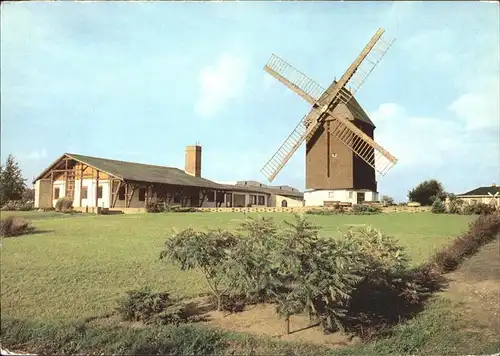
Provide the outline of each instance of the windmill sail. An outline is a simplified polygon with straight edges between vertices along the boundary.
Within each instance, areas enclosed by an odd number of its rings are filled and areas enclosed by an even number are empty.
[[[290,89],[295,92],[312,105],[316,103],[317,101],[325,91],[325,89],[301,72],[274,54],[273,54],[264,68],[265,72],[266,71]]]
[[[329,132],[340,141],[345,144],[348,148],[382,175],[384,175],[397,163],[397,159],[386,150],[348,120],[338,116],[331,121]]]

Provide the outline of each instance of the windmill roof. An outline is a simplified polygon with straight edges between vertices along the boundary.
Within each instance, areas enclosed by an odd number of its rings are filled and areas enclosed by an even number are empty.
[[[349,103],[346,104],[348,108],[352,113],[355,118],[360,120],[368,124],[369,124],[375,128],[375,124],[372,122],[368,115],[361,106],[354,96],[347,102]]]
[[[492,194],[493,196],[496,192],[500,194],[500,187],[494,186],[486,186],[484,187],[479,187],[468,192],[461,194],[457,195],[460,196],[486,196],[490,195],[488,193]]]
[[[106,173],[121,179],[131,181],[161,184],[166,184],[182,186],[187,186],[226,190],[262,193],[270,193],[285,195],[283,191],[275,189],[224,184],[220,184],[201,177],[195,177],[180,169],[174,167],[154,165],[131,162],[102,158],[70,153],[66,153],[59,158],[38,176],[35,181],[39,180],[43,176],[65,156],[69,157],[75,160],[93,167]],[[303,193],[300,192],[286,191],[286,196],[303,197]]]

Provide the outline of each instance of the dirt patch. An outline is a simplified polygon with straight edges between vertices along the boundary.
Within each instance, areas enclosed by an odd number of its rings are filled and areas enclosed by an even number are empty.
[[[306,342],[333,347],[340,347],[352,344],[356,340],[350,340],[349,337],[340,333],[324,334],[322,329],[316,324],[312,324],[307,316],[303,315],[296,315],[291,317],[290,322],[290,334],[286,335],[285,330],[285,323],[283,319],[280,319],[276,311],[276,306],[269,304],[260,304],[256,305],[245,306],[243,312],[233,313],[223,312],[212,310],[203,315],[208,319],[203,323],[211,326],[231,331],[248,333],[248,334],[269,336],[281,340]]]
[[[458,270],[447,275],[449,279],[449,286],[443,295],[461,304],[461,312],[469,323],[469,327],[470,331],[475,331],[497,336],[500,336],[500,238],[495,241],[487,245],[475,255],[463,262]]]
[[[243,311],[234,313],[215,311],[216,307],[210,297],[204,296],[184,300],[181,302],[187,306],[188,315],[193,316],[197,316],[200,321],[197,323],[230,331],[246,333],[261,336],[266,336],[281,340],[290,341],[297,341],[326,346],[331,347],[343,347],[354,343],[359,340],[340,333],[324,334],[322,328],[317,324],[311,324],[307,315],[295,315],[290,318],[290,334],[286,335],[285,330],[285,323],[283,319],[280,319],[276,311],[276,306],[271,304],[261,304],[244,306]],[[115,325],[126,326],[134,328],[142,328],[147,326],[140,322],[123,322],[117,314],[92,319],[91,324],[101,326],[108,326]]]

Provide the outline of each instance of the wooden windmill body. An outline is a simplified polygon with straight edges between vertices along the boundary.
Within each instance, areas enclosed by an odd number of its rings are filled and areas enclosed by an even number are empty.
[[[377,193],[376,170],[384,176],[398,161],[373,139],[375,126],[366,113],[353,96],[392,44],[381,39],[385,30],[379,29],[356,59],[338,81],[334,80],[326,90],[277,56],[273,54],[264,69],[269,73],[312,105],[310,112],[302,119],[261,171],[271,182],[302,143],[306,141],[306,191],[304,195],[307,205],[322,205],[326,201],[333,201],[357,203],[368,200],[378,200]]]

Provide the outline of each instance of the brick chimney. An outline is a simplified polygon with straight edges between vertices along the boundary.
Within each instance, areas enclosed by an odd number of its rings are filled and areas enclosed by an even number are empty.
[[[194,145],[190,146],[187,146],[185,150],[185,172],[193,176],[197,177],[201,177],[201,157],[202,149],[200,145]]]

